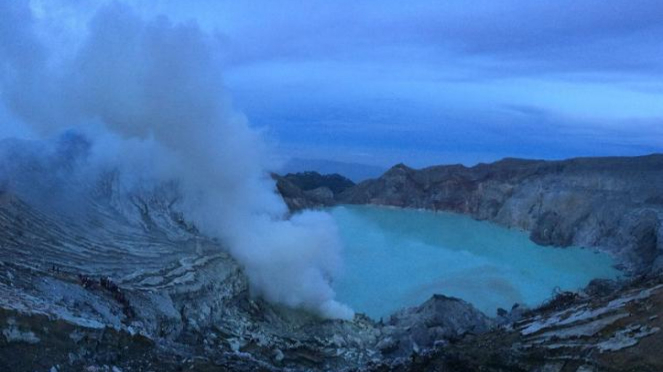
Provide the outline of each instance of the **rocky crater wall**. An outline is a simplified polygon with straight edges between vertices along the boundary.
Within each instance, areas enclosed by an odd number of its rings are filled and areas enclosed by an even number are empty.
[[[334,195],[333,204],[371,204],[456,212],[468,215],[479,220],[487,220],[509,227],[528,231],[532,240],[538,244],[565,247],[573,245],[598,248],[612,253],[628,273],[641,274],[662,271],[663,264],[663,154],[637,157],[580,158],[558,161],[506,159],[493,163],[466,167],[462,165],[443,165],[417,170],[402,164],[394,166],[379,178],[365,181]],[[290,193],[281,191],[285,199],[303,207],[332,204],[328,201],[323,203],[302,193]]]

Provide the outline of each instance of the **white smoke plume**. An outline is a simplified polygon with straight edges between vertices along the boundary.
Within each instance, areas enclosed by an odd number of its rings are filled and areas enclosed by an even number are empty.
[[[123,165],[133,161],[126,149],[135,148],[136,143],[144,143],[146,149],[159,149],[149,156],[150,173],[163,180],[176,179],[184,192],[186,213],[201,230],[226,242],[233,255],[245,268],[254,292],[270,301],[311,310],[332,318],[351,318],[354,312],[336,301],[330,283],[340,267],[340,247],[335,226],[329,215],[321,212],[304,212],[286,220],[287,207],[275,192],[274,184],[266,171],[270,156],[259,132],[251,128],[244,117],[233,109],[224,89],[214,40],[194,23],[174,24],[164,17],[146,21],[135,14],[131,8],[120,3],[111,3],[100,8],[88,25],[87,33],[73,53],[62,55],[54,54],[46,41],[33,28],[34,18],[24,2],[2,1],[0,7],[0,86],[3,102],[38,133],[49,135],[74,127],[92,134],[93,145]],[[108,138],[120,138],[111,152]]]

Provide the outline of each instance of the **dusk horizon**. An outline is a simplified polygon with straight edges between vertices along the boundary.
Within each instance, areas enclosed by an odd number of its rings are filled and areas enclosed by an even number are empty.
[[[663,28],[657,17],[663,14],[663,6],[655,1],[546,1],[526,5],[514,0],[482,2],[469,7],[455,1],[440,4],[423,1],[411,6],[389,1],[376,8],[369,2],[308,2],[305,6],[290,1],[237,3],[194,1],[184,6],[167,0],[153,3],[129,2],[124,6],[142,18],[163,17],[163,21],[201,29],[208,40],[215,62],[223,72],[223,83],[234,108],[246,117],[251,126],[260,130],[277,157],[328,160],[386,167],[402,162],[418,168],[436,164],[492,162],[507,157],[554,159],[588,156],[631,156],[663,152],[663,65],[658,57]],[[33,1],[5,5],[6,26],[17,23],[12,32],[34,47],[25,50],[36,55],[51,54],[48,65],[58,64],[73,46],[80,44],[99,6],[71,1]],[[30,114],[21,111],[20,103],[9,101],[7,91],[0,115],[4,122],[0,134],[36,138],[44,133],[30,124]],[[7,28],[0,53],[10,53],[14,47]]]

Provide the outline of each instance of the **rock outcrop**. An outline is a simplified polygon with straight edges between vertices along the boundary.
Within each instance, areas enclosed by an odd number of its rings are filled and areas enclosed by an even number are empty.
[[[480,220],[488,220],[506,226],[529,231],[532,240],[542,245],[567,246],[574,245],[599,248],[610,252],[618,257],[628,271],[635,273],[646,273],[663,269],[663,154],[639,157],[581,158],[558,161],[507,159],[490,164],[480,164],[469,168],[461,165],[439,166],[416,170],[401,164],[395,166],[378,179],[365,181],[345,191],[338,196],[339,203],[358,204],[374,204],[448,211],[466,214]]]
[[[460,299],[439,295],[435,295],[419,306],[403,309],[390,316],[382,330],[385,336],[376,347],[386,356],[409,356],[413,353],[420,353],[427,349],[445,344],[449,340],[456,339],[467,333],[483,333],[489,330],[494,322],[470,304]],[[401,331],[406,328],[408,332]]]

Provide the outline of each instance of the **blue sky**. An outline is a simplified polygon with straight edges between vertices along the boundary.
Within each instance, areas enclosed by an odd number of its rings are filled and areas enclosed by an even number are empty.
[[[507,157],[562,158],[574,156],[635,155],[663,151],[663,2],[651,0],[459,1],[192,1],[136,1],[131,4],[146,18],[164,14],[176,22],[195,22],[215,37],[224,69],[224,81],[236,107],[257,127],[261,127],[283,155],[344,161],[387,166],[401,161],[414,166],[459,162],[470,164]],[[42,33],[61,49],[74,48],[77,40],[85,34],[88,20],[95,12],[96,2],[43,1],[30,2],[35,18],[42,23]],[[4,132],[21,135],[21,129],[5,126]],[[0,119],[12,114],[0,109]]]

